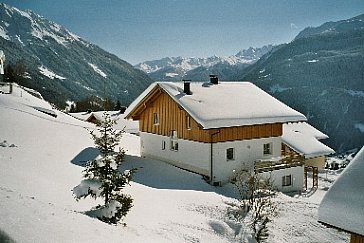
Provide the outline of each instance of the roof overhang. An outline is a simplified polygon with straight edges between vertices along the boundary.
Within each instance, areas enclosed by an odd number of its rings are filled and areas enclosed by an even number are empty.
[[[300,154],[305,156],[305,158],[312,158],[316,157],[323,156],[335,153],[335,151],[326,145],[320,142],[318,139],[327,138],[328,136],[324,134],[315,128],[304,122],[298,123],[291,123],[283,125],[283,132],[282,139],[283,143],[290,147],[292,149]]]
[[[145,90],[129,107],[131,108],[126,109],[125,114],[125,119],[129,119],[138,120],[141,113],[156,99],[157,99],[162,92],[162,90],[159,86],[158,83],[154,83]]]

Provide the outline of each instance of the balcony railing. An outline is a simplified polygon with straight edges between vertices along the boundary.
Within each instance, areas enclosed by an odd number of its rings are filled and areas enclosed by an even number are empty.
[[[304,165],[304,157],[300,155],[296,154],[291,154],[289,155],[283,156],[276,158],[265,159],[255,161],[254,165],[254,169],[255,173],[268,172],[270,171],[283,169],[293,167],[300,166]]]

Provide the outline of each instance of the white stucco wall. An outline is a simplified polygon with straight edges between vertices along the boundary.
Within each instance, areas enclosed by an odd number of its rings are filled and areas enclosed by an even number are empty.
[[[253,169],[254,163],[257,159],[267,159],[273,157],[279,157],[281,153],[281,137],[273,137],[271,138],[253,139],[249,140],[237,141],[229,142],[217,143],[213,145],[213,165],[214,181],[225,183],[229,181],[233,174],[233,170],[238,171],[243,168]],[[268,155],[263,155],[263,144],[267,143],[272,143],[272,154]],[[234,148],[235,154],[234,160],[226,160],[226,150],[229,148]]]
[[[170,149],[170,138],[164,136],[142,132],[140,133],[141,141],[141,155],[146,157],[158,159],[167,162],[176,166],[208,176],[210,176],[210,144],[206,143],[202,143],[178,139],[178,151],[174,151]],[[162,150],[162,142],[165,141],[165,148],[166,149]]]
[[[304,177],[304,167],[302,166],[296,166],[298,167],[294,167],[268,172],[260,173],[261,175],[271,179],[274,187],[278,190],[283,192],[300,191],[303,189]],[[292,185],[288,186],[282,186],[282,177],[285,176],[289,176],[287,175],[292,175]]]
[[[229,142],[217,143],[213,143],[213,182],[219,182],[224,183],[229,182],[233,175],[233,170],[238,171],[243,168],[252,169],[254,164],[254,161],[258,159],[267,159],[273,157],[279,157],[281,149],[281,137],[275,137],[273,138],[268,138]],[[203,143],[178,139],[178,151],[174,151],[170,149],[170,138],[159,135],[142,132],[140,133],[141,141],[141,155],[146,157],[158,159],[188,170],[196,172],[210,177],[211,159],[211,143]],[[267,143],[272,143],[272,155],[263,155],[263,144]],[[229,148],[234,148],[234,160],[227,160],[226,155],[226,150]],[[162,142],[165,141],[166,146],[164,150],[162,148]]]

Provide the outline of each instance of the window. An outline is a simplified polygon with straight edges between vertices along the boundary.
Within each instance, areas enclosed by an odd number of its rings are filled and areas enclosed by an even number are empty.
[[[190,116],[187,115],[186,118],[186,129],[190,130],[191,128],[191,120]]]
[[[285,175],[287,176],[283,176],[282,179],[282,186],[291,186],[292,184],[292,176],[290,175]]]
[[[162,141],[162,150],[165,150],[166,144],[166,142],[164,141]]]
[[[178,151],[178,140],[177,131],[175,130],[171,130],[170,133],[170,149],[176,151]]]
[[[270,143],[265,143],[267,144],[263,144],[263,154],[266,155],[271,155],[272,153],[272,144]]]
[[[235,159],[234,152],[234,148],[228,148],[226,151],[226,158],[229,162],[229,160],[233,160]]]
[[[157,113],[153,113],[153,124],[155,125],[159,125],[159,114]]]

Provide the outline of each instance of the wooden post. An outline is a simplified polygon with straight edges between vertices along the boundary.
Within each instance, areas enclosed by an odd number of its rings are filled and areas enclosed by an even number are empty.
[[[305,190],[307,190],[307,178],[308,180],[307,175],[308,177],[307,172],[308,168],[305,166],[304,167],[304,180]]]
[[[318,185],[318,167],[312,167],[313,173],[313,187],[316,187],[317,189]]]

